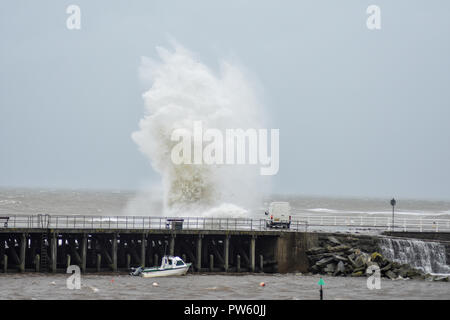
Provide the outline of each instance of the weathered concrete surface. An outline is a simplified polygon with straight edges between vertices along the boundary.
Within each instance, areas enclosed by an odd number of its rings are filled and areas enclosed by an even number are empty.
[[[282,273],[293,272],[307,272],[309,267],[308,259],[306,254],[307,246],[310,241],[314,241],[315,235],[306,233],[299,233],[284,233],[278,237],[277,241],[276,252],[276,258],[278,265],[278,272]],[[313,239],[308,239],[310,237]]]
[[[426,240],[445,241],[450,241],[450,233],[446,232],[402,232],[394,231],[396,232],[389,231],[385,231],[387,232],[383,232],[383,235],[399,237],[410,238]]]

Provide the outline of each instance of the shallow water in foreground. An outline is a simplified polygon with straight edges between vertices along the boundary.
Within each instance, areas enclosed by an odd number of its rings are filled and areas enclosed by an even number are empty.
[[[129,299],[178,300],[187,299],[191,300],[218,299],[241,300],[260,300],[271,299],[280,300],[319,299],[318,276],[308,276],[292,274],[256,274],[234,275],[212,274],[190,274],[180,277],[152,278],[145,279],[124,274],[87,274],[81,276],[81,290],[68,290],[65,284],[69,274],[50,275],[31,273],[22,274],[0,274],[0,299],[63,299],[67,300],[76,299]],[[324,276],[324,299],[339,300],[365,299],[369,300],[380,299],[450,299],[450,282],[435,282],[416,280],[395,280],[381,279],[381,289],[368,290],[366,277],[357,278],[331,277]],[[260,282],[265,282],[265,287],[259,286]],[[157,287],[153,286],[154,281],[158,283]]]

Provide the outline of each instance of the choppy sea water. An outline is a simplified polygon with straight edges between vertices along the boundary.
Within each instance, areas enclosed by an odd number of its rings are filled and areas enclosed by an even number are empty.
[[[116,299],[185,300],[296,300],[319,300],[318,276],[309,276],[294,274],[260,274],[252,275],[190,274],[179,277],[168,277],[155,279],[113,274],[87,274],[81,276],[81,289],[67,289],[66,282],[69,275],[63,274],[49,275],[30,273],[26,274],[0,274],[0,299],[28,299],[39,300],[50,299],[77,300]],[[368,289],[366,277],[356,278],[332,277],[324,276],[324,299],[338,300],[417,299],[450,299],[450,282],[435,282],[415,280],[393,280],[381,279],[381,289]],[[260,286],[261,281],[265,283],[264,287]],[[159,286],[153,286],[156,281]]]
[[[41,189],[22,189],[0,188],[0,215],[17,214],[37,214],[42,213],[64,215],[105,215],[110,216],[125,215],[148,216],[162,216],[162,203],[155,201],[155,197],[151,192],[111,191],[63,190]],[[298,196],[285,196],[275,195],[266,198],[260,204],[248,209],[249,215],[255,218],[264,218],[264,212],[271,201],[290,201],[293,216],[302,215],[316,216],[321,215],[372,216],[390,217],[391,213],[390,199],[355,198],[356,199],[324,197]],[[450,219],[450,201],[432,201],[408,199],[397,199],[396,215],[400,217],[418,217],[442,219]]]

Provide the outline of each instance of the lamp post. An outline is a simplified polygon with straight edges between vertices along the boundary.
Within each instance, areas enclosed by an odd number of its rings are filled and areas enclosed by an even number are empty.
[[[391,199],[390,203],[392,207],[392,230],[395,231],[394,226],[394,209],[396,204],[396,200],[394,199],[395,198]]]

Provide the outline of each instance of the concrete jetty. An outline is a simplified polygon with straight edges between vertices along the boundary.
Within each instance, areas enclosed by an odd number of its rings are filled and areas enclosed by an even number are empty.
[[[168,254],[186,257],[186,262],[192,262],[191,271],[196,272],[306,272],[308,267],[305,253],[308,234],[300,232],[256,231],[189,230],[142,230],[110,229],[106,230],[94,229],[30,229],[10,228],[0,230],[0,260],[3,272],[65,272],[69,263],[78,265],[82,272],[128,271],[131,266],[155,266],[161,263],[160,259],[164,254]]]
[[[80,266],[81,272],[128,272],[131,267],[160,265],[162,256],[166,254],[184,257],[186,262],[192,262],[191,272],[265,272],[269,273],[308,272],[309,264],[306,251],[319,244],[319,232],[306,232],[303,224],[293,223],[293,229],[283,230],[266,228],[263,220],[238,219],[188,218],[114,217],[56,216],[40,215],[38,216],[23,216],[10,219],[9,223],[0,229],[0,272],[65,272],[69,264]],[[429,236],[438,237],[448,239],[448,233],[429,233]],[[415,236],[427,236],[425,232],[419,233]],[[408,232],[409,237],[415,235]]]

